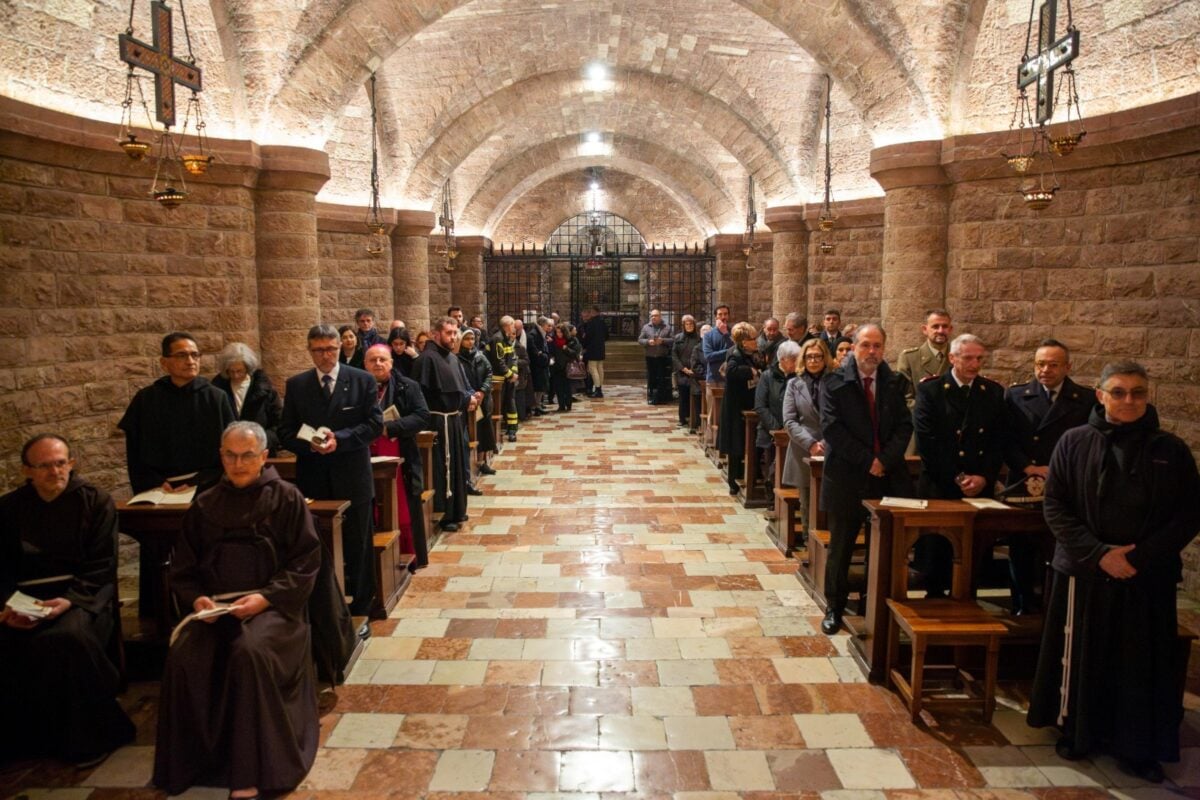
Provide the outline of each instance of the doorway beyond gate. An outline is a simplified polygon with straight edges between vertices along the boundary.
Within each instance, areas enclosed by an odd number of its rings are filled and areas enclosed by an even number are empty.
[[[501,247],[485,257],[487,322],[491,327],[502,314],[527,316],[558,311],[562,317],[579,322],[584,308],[598,307],[613,339],[635,339],[652,309],[659,309],[675,330],[686,313],[705,320],[713,304],[715,259],[700,245],[689,247],[648,246],[639,231],[629,221],[611,212],[593,211],[573,216],[560,224],[540,251]]]

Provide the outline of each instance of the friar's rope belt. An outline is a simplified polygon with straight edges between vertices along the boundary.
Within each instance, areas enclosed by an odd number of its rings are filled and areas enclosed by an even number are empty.
[[[432,411],[431,413],[442,418],[442,436],[444,451],[445,475],[445,498],[449,499],[453,496],[451,478],[451,464],[450,457],[451,451],[448,433],[449,418],[460,415],[461,411],[447,412]]]

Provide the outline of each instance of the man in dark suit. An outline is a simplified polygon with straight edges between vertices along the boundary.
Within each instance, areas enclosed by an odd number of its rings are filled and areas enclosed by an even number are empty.
[[[592,387],[588,396],[595,398],[603,398],[604,370],[604,363],[606,355],[606,343],[608,336],[608,329],[598,307],[594,305],[586,311],[582,333],[583,353]]]
[[[319,324],[308,331],[308,350],[316,368],[288,378],[279,435],[283,446],[297,454],[296,483],[307,498],[351,500],[343,522],[343,545],[346,591],[353,596],[351,612],[356,615],[367,615],[375,592],[371,517],[374,492],[369,446],[382,432],[382,413],[376,402],[376,381],[369,373],[338,362],[338,332],[332,326]],[[326,434],[311,441],[298,438],[302,424]]]
[[[535,417],[544,414],[543,408],[544,396],[548,390],[549,380],[549,350],[546,338],[545,329],[550,321],[544,317],[538,317],[536,325],[532,325],[527,328],[528,352],[530,360],[531,388],[534,399],[532,413]]]
[[[912,430],[912,420],[905,403],[906,379],[893,371],[883,360],[886,333],[878,324],[868,323],[857,329],[851,358],[824,378],[820,394],[820,415],[826,450],[820,503],[827,512],[830,529],[830,550],[825,574],[826,614],[821,624],[822,631],[831,636],[839,630],[848,594],[848,574],[855,539],[867,516],[862,500],[885,496],[911,496],[913,487],[903,459]]]
[[[924,379],[917,388],[913,417],[919,452],[922,458],[921,497],[941,499],[991,498],[1004,460],[1008,427],[1003,386],[979,374],[986,356],[986,348],[978,337],[965,333],[952,340],[949,355],[951,368],[944,376]],[[943,596],[950,587],[951,559],[948,543],[942,537],[927,536],[918,541],[915,557],[915,569],[925,575],[928,596]]]
[[[1007,481],[1017,494],[1041,499],[1049,469],[1050,458],[1060,438],[1069,429],[1087,424],[1094,401],[1094,392],[1081,387],[1069,378],[1070,358],[1067,346],[1053,338],[1041,341],[1035,353],[1035,380],[1008,388],[1005,398],[1011,430],[1006,457],[1009,472]],[[1036,548],[1022,537],[1012,537],[1008,543],[1014,614],[1037,611],[1038,605],[1034,592],[1036,573]]]

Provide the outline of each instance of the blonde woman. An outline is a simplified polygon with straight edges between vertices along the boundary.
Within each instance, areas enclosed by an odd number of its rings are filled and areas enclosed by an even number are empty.
[[[837,365],[831,357],[827,346],[822,339],[809,339],[803,343],[796,375],[788,382],[783,401],[783,425],[789,436],[789,446],[782,479],[784,484],[799,489],[800,519],[807,523],[809,512],[808,504],[810,469],[804,458],[824,455],[825,450],[822,438],[820,420],[820,388],[824,376]]]

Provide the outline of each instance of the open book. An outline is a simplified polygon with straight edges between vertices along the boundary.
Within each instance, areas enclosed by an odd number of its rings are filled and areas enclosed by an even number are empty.
[[[127,505],[141,504],[162,505],[190,505],[196,493],[196,489],[194,486],[183,492],[166,492],[161,489],[153,489],[135,495],[128,500]]]
[[[324,444],[327,438],[333,434],[331,430],[324,426],[315,429],[307,424],[302,424],[297,434],[297,438],[303,441],[320,446]]]
[[[47,617],[53,610],[49,607],[43,606],[40,601],[18,590],[13,593],[4,604],[14,612],[27,618],[39,620]]]
[[[886,507],[890,507],[914,509],[924,509],[928,507],[928,502],[922,499],[918,499],[897,497],[889,497],[885,496],[880,500],[880,505]]]

